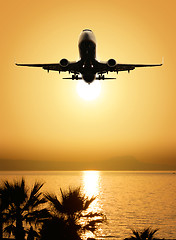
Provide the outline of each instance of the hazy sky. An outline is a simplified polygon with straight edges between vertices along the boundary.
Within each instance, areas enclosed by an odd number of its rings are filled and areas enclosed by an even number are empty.
[[[129,0],[124,1],[114,0],[66,1],[52,0],[48,1],[38,0],[23,1],[19,0],[11,1],[1,1],[0,18],[1,31],[0,46],[0,62],[1,66],[0,91],[0,159],[53,160],[68,160],[109,159],[118,156],[132,156],[142,161],[159,162],[174,164],[176,160],[176,73],[175,69],[176,47],[176,0],[153,1]],[[14,63],[46,63],[59,62],[62,57],[71,60],[78,60],[78,40],[80,32],[87,27],[93,30],[97,41],[97,58],[104,61],[112,58],[121,63],[160,63],[164,57],[164,67],[136,69],[129,74],[125,72],[119,73],[116,80],[102,82],[102,90],[99,98],[93,101],[86,101],[80,98],[76,91],[77,81],[62,80],[62,77],[68,77],[67,72],[60,75],[56,72],[48,73],[41,69],[16,67]],[[108,76],[117,76],[114,72]]]

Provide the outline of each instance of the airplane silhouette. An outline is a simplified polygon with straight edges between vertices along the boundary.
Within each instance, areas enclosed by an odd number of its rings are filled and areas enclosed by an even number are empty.
[[[54,71],[63,72],[69,71],[68,72],[73,74],[71,78],[62,78],[64,79],[68,79],[77,80],[82,79],[89,84],[95,80],[116,79],[114,78],[106,78],[104,75],[105,73],[112,72],[126,71],[130,72],[130,70],[134,70],[137,67],[147,67],[162,66],[163,64],[164,63],[158,64],[126,64],[116,63],[116,59],[109,59],[109,60],[105,62],[97,61],[96,58],[96,40],[93,32],[89,29],[84,29],[80,35],[79,41],[78,44],[80,59],[79,61],[73,61],[71,62],[66,59],[65,58],[61,59],[59,63],[39,64],[20,64],[16,63],[17,66],[40,67],[49,72],[50,70]],[[81,78],[79,75],[80,73],[82,76]]]

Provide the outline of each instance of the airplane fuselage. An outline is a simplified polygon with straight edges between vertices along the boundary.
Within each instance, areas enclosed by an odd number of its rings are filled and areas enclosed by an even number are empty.
[[[92,31],[90,30],[86,29],[81,33],[78,44],[80,57],[82,63],[82,67],[81,72],[83,79],[88,83],[90,83],[95,79],[96,73],[94,69],[94,64],[96,56],[96,40],[94,35]]]

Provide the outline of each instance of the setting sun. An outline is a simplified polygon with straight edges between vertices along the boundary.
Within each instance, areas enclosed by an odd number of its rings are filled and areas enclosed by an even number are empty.
[[[90,101],[95,99],[100,95],[101,89],[101,83],[98,81],[94,81],[93,83],[89,84],[88,85],[85,81],[81,80],[79,82],[78,80],[77,87],[77,91],[79,96],[85,100]]]

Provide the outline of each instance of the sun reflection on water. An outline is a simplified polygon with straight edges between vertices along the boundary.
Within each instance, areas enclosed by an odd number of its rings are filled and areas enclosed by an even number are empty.
[[[98,171],[84,171],[83,174],[83,189],[85,196],[87,196],[89,199],[93,197],[97,197],[95,199],[90,205],[88,209],[88,212],[98,213],[101,212],[100,197],[100,172]],[[83,239],[86,239],[90,237],[94,237],[94,235],[93,235],[89,232],[90,233],[86,233],[83,235]],[[101,232],[101,228],[99,228],[99,233]],[[98,219],[96,216],[95,220]]]
[[[83,174],[83,181],[84,189],[86,196],[88,196],[90,198],[93,196],[97,196],[99,193],[99,172],[97,171],[84,171]]]

